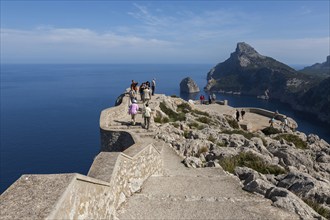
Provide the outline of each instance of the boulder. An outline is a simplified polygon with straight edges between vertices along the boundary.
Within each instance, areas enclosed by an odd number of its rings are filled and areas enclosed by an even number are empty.
[[[275,188],[270,188],[266,193],[265,197],[272,200],[274,206],[284,209],[297,214],[299,215],[301,219],[321,219],[323,218],[297,196],[286,189],[277,187],[273,187]]]
[[[201,168],[203,165],[202,161],[201,160],[201,159],[194,157],[189,156],[191,157],[187,157],[183,160],[183,164],[187,167],[192,168]]]
[[[200,90],[198,86],[195,81],[191,78],[189,77],[187,77],[183,79],[180,84],[180,92],[185,93],[195,93],[200,92]]]

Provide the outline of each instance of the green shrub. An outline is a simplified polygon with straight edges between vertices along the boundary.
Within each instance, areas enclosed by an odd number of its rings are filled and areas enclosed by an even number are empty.
[[[191,106],[187,103],[183,103],[177,106],[177,111],[180,112],[187,113],[191,111],[192,110]]]
[[[264,128],[262,131],[264,134],[269,136],[269,135],[281,133],[281,131],[273,127],[266,127],[268,128]]]
[[[198,152],[195,156],[198,157],[200,156],[200,154],[208,152],[208,147],[205,146],[200,148],[199,147]]]
[[[220,159],[219,163],[223,168],[225,170],[231,173],[234,173],[234,171],[237,166],[240,167],[246,166],[260,173],[265,174],[275,174],[273,175],[283,174],[287,172],[283,169],[277,166],[268,164],[265,162],[259,157],[250,152],[242,152],[232,157],[224,158],[225,159]]]
[[[159,116],[158,117],[154,117],[154,122],[164,124],[164,123],[168,123],[170,121],[168,117],[161,118],[163,117]]]
[[[211,124],[212,122],[212,120],[210,118],[206,117],[198,117],[196,120],[202,123],[207,124]]]
[[[169,108],[167,108],[164,102],[161,102],[160,105],[161,110],[167,115],[168,115],[169,119],[169,121],[182,121],[186,120],[185,113],[182,112],[178,113]]]
[[[216,139],[217,138],[215,138],[211,135],[210,134],[207,140],[211,141],[211,142],[215,143]]]
[[[186,130],[185,129],[183,136],[187,139],[189,139],[190,135],[190,132]]]
[[[201,115],[205,116],[210,117],[209,113],[205,112],[195,109],[193,110],[192,111],[192,112],[195,116],[200,115]]]
[[[200,123],[194,122],[190,122],[192,123],[188,123],[188,126],[192,129],[193,128],[197,128],[195,129],[201,130],[205,128],[205,126],[203,125],[198,124]]]
[[[301,138],[296,135],[292,134],[279,134],[279,135],[274,138],[274,139],[279,140],[284,139],[285,141],[293,143],[296,147],[297,148],[302,149],[306,149],[307,147],[307,143],[301,139]]]
[[[176,98],[180,98],[176,95],[174,94],[169,97]]]
[[[224,142],[217,142],[216,145],[220,147],[226,147],[226,143]]]
[[[162,118],[159,116],[155,117],[154,118],[154,122],[158,123],[162,123]]]
[[[237,120],[236,120],[233,118],[226,118],[227,121],[230,126],[234,129],[239,129],[240,128],[238,123]]]
[[[303,199],[304,202],[312,208],[319,214],[327,219],[330,219],[330,210],[327,209],[321,206],[321,205],[314,201],[309,199]]]
[[[171,124],[176,128],[179,128],[180,125],[177,123],[175,122]]]

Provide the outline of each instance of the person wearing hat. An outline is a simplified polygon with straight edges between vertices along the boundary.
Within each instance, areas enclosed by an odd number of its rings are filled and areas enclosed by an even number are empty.
[[[129,112],[127,112],[131,115],[132,123],[134,126],[135,124],[135,118],[137,113],[139,109],[139,107],[135,98],[134,100],[133,98],[132,103],[129,107]]]

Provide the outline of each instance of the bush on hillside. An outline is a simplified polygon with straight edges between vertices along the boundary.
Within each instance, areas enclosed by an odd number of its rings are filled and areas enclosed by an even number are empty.
[[[264,128],[262,131],[265,135],[269,136],[269,135],[281,133],[281,131],[273,127],[266,127],[268,128]]]
[[[259,157],[250,152],[242,152],[237,155],[231,157],[220,159],[219,163],[223,168],[225,170],[231,173],[234,173],[235,168],[238,167],[248,167],[260,173],[265,174],[272,174],[277,175],[286,173],[287,172],[283,169],[277,166],[268,164],[262,160],[263,159]]]
[[[274,139],[279,140],[284,139],[285,141],[293,143],[296,147],[297,148],[302,149],[306,149],[308,145],[307,144],[306,142],[302,140],[299,136],[292,134],[279,134],[279,135],[274,138]]]

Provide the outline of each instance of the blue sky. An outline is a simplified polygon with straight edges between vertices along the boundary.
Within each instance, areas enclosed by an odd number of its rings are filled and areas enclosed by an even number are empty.
[[[272,57],[286,64],[304,64],[309,65],[319,62],[323,62],[330,53],[329,22],[330,0],[316,1],[260,1],[148,1],[46,1],[19,1],[1,0],[1,63],[203,63],[214,64],[225,61],[235,49],[238,42],[246,42],[256,49],[260,54]]]

